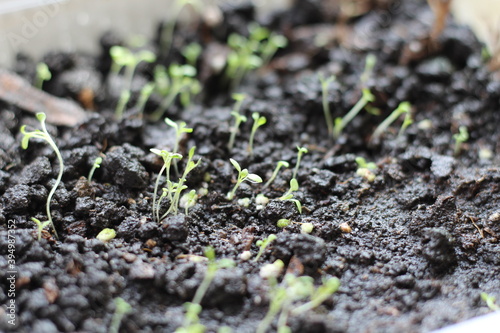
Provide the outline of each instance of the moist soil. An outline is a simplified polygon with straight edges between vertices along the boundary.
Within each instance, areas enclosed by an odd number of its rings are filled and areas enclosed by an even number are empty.
[[[208,245],[215,249],[217,259],[232,259],[236,266],[219,270],[201,303],[200,321],[210,333],[225,325],[235,332],[253,332],[268,311],[270,284],[260,273],[260,268],[281,258],[288,273],[311,276],[319,286],[323,278],[338,277],[342,286],[319,307],[287,320],[292,332],[426,332],[490,312],[479,293],[500,297],[500,164],[500,86],[482,58],[482,47],[468,28],[449,22],[433,49],[416,56],[403,54],[429,33],[434,18],[425,1],[369,2],[350,15],[342,15],[326,2],[301,0],[292,8],[260,22],[290,39],[287,48],[280,50],[268,66],[246,76],[238,90],[248,95],[241,110],[250,120],[240,128],[233,151],[226,149],[232,124],[232,101],[223,77],[211,71],[212,50],[222,48],[230,31],[246,34],[246,25],[255,19],[252,5],[223,6],[224,20],[215,26],[195,24],[178,27],[170,56],[156,63],[183,62],[178,49],[195,40],[205,48],[197,66],[204,90],[187,109],[175,104],[164,114],[174,120],[182,120],[195,130],[182,138],[179,151],[184,157],[192,146],[196,146],[195,160],[201,158],[200,165],[186,178],[189,189],[204,189],[193,208],[155,223],[151,213],[154,185],[163,161],[150,148],[173,150],[176,132],[162,121],[152,122],[147,118],[161,100],[153,93],[142,118],[133,107],[141,87],[152,78],[154,64],[140,64],[132,84],[133,97],[121,121],[112,117],[124,77],[110,75],[109,47],[125,43],[123,37],[109,32],[101,38],[102,52],[99,56],[54,52],[43,58],[54,75],[43,87],[51,95],[73,99],[87,108],[87,120],[74,127],[47,125],[61,152],[65,163],[64,177],[50,205],[59,240],[47,227],[39,241],[32,217],[45,220],[45,201],[58,173],[57,157],[47,144],[33,139],[26,151],[21,148],[20,126],[27,123],[28,129],[41,128],[33,115],[3,100],[0,110],[0,266],[2,271],[0,303],[9,303],[8,226],[15,224],[15,295],[17,326],[8,325],[5,306],[1,311],[1,332],[108,332],[115,309],[115,299],[120,296],[133,308],[121,321],[120,332],[173,332],[183,324],[184,303],[191,301],[206,272],[207,263],[199,259]],[[379,109],[379,116],[362,110],[335,141],[327,132],[318,73],[337,76],[327,93],[333,117],[342,117],[361,97],[361,77],[369,52],[378,60],[366,85],[377,98],[371,106]],[[267,181],[279,160],[290,162],[266,190],[262,184],[243,183],[232,201],[225,199],[237,178],[229,157]],[[399,136],[401,119],[390,126],[377,141],[370,138],[374,130],[403,100],[411,103],[414,122]],[[302,215],[293,202],[277,199],[287,191],[297,157],[297,146],[307,147],[297,175],[300,186],[294,197],[302,203]],[[373,182],[357,175],[357,156],[378,164]],[[32,82],[35,62],[21,54],[13,70]],[[254,111],[266,117],[267,123],[257,130],[253,155],[247,150]],[[315,225],[311,234],[303,234],[298,222],[282,229],[275,225],[282,218]],[[272,234],[278,235],[256,263],[257,242]],[[471,135],[456,154],[454,136],[463,125]],[[82,176],[86,176],[99,153],[105,159],[88,186]],[[116,237],[107,243],[95,238],[103,228],[116,229]],[[256,205],[254,198],[261,192],[271,200],[265,205]],[[243,251],[251,251],[251,260],[240,259]],[[156,51],[158,43],[153,40],[145,47]],[[185,158],[177,164],[184,171]],[[250,204],[237,200],[250,197]],[[269,331],[276,331],[276,320]]]

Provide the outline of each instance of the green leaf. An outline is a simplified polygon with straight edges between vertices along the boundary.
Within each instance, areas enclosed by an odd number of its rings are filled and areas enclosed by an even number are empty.
[[[263,181],[261,177],[255,174],[248,174],[247,179],[252,182],[255,183],[261,183]]]
[[[297,191],[299,189],[299,185],[297,180],[298,179],[294,178],[290,180],[290,190],[293,192]]]
[[[235,160],[231,158],[230,157],[230,161],[231,163],[238,172],[241,173],[241,168],[238,162]]]

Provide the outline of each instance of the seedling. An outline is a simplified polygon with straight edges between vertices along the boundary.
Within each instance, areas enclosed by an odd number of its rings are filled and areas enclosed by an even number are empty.
[[[94,174],[96,169],[99,168],[103,160],[101,157],[97,157],[94,162],[92,167],[87,178],[87,183],[90,185]]]
[[[360,80],[363,86],[366,86],[366,84],[373,73],[373,70],[376,64],[377,60],[376,56],[375,55],[370,53],[371,54],[368,54],[365,60],[365,67],[363,72],[360,78]]]
[[[253,261],[256,262],[259,260],[259,259],[263,254],[266,249],[270,244],[271,243],[277,239],[277,236],[274,234],[270,234],[268,237],[262,240],[258,240],[255,244],[259,247],[259,251],[257,255]]]
[[[103,242],[108,242],[116,237],[116,232],[114,229],[108,228],[104,228],[95,238]]]
[[[120,120],[123,116],[123,112],[131,96],[131,90],[132,82],[136,67],[141,62],[146,62],[151,63],[157,60],[153,52],[146,50],[142,50],[134,54],[130,49],[116,45],[110,48],[110,55],[115,65],[111,70],[115,71],[125,67],[125,83],[115,111],[115,117]]]
[[[362,91],[362,97],[353,107],[343,118],[336,118],[334,126],[334,138],[337,139],[341,134],[343,130],[356,116],[367,104],[375,100],[375,96],[371,93],[369,89],[365,88]]]
[[[297,191],[299,187],[299,186],[298,182],[296,178],[292,178],[290,181],[290,187],[288,191],[281,197],[278,199],[283,201],[288,200],[294,202],[300,214],[302,213],[302,206],[299,200],[295,199],[294,198],[293,192]]]
[[[355,161],[357,162],[358,168],[356,172],[356,174],[364,178],[369,182],[373,182],[374,181],[376,177],[373,171],[378,169],[377,165],[375,163],[371,162],[366,162],[366,160],[362,157],[356,157]]]
[[[252,157],[253,153],[253,145],[255,134],[258,128],[265,124],[266,124],[267,120],[264,116],[261,117],[259,113],[255,112],[252,115],[254,122],[252,127],[248,145],[247,150]]]
[[[197,194],[196,190],[191,190],[191,191],[183,195],[180,199],[179,206],[185,208],[185,215],[188,215],[188,210],[195,205],[198,198],[198,194]]]
[[[230,137],[228,144],[228,150],[231,151],[234,145],[235,137],[239,130],[239,128],[242,122],[246,122],[247,118],[244,116],[240,114],[241,107],[243,103],[246,98],[246,94],[236,94],[236,93],[232,95],[232,96],[235,101],[235,104],[231,113],[235,120],[235,122],[233,126],[230,131],[231,132]]]
[[[31,138],[36,138],[41,139],[48,143],[54,151],[57,157],[59,164],[59,171],[57,179],[47,197],[46,210],[48,221],[54,232],[56,239],[58,238],[57,232],[54,225],[52,218],[50,207],[50,203],[55,192],[61,181],[64,169],[64,165],[62,157],[57,146],[51,137],[46,128],[45,122],[46,118],[46,113],[37,113],[36,117],[41,123],[42,130],[36,130],[29,132],[26,131],[26,125],[23,125],[20,129],[20,131],[23,135],[21,145],[23,149],[27,149],[29,142]]]
[[[182,54],[186,59],[187,64],[191,66],[196,68],[197,61],[202,51],[202,48],[199,43],[190,43],[182,50]]]
[[[114,299],[115,307],[115,311],[112,318],[110,327],[108,332],[111,333],[118,333],[122,321],[125,315],[132,312],[132,308],[130,304],[128,304],[125,300],[120,297],[118,297]]]
[[[303,276],[297,277],[291,274],[286,274],[281,284],[277,284],[277,278],[271,275],[268,279],[271,289],[269,293],[270,302],[268,311],[266,315],[260,323],[255,333],[263,333],[267,332],[274,318],[278,315],[277,328],[277,332],[290,332],[291,330],[287,325],[288,317],[303,314],[317,307],[333,295],[338,289],[340,285],[340,281],[334,277],[323,281],[322,285],[315,289],[313,277]],[[309,301],[301,304],[299,303],[309,298]]]
[[[157,155],[161,156],[164,162],[164,163],[157,177],[155,184],[153,196],[152,213],[153,219],[155,216],[158,223],[160,221],[159,214],[159,206],[156,205],[156,198],[160,180],[163,172],[166,172],[166,179],[169,183],[170,174],[170,170],[173,159],[181,159],[182,155],[176,153],[172,153],[164,150],[152,149],[150,151]]]
[[[175,122],[168,118],[163,119],[167,125],[175,129],[176,131],[176,138],[174,146],[173,151],[174,154],[178,152],[179,144],[184,134],[191,133],[193,132],[193,128],[188,128],[186,122],[182,121],[178,122],[179,123]],[[174,159],[173,163],[176,174],[178,177],[179,171],[178,173],[177,161],[175,160]]]
[[[330,107],[328,101],[328,89],[330,84],[335,81],[336,77],[332,75],[327,78],[324,77],[322,73],[321,72],[318,76],[318,77],[321,83],[322,91],[322,102],[325,119],[327,126],[329,135],[333,135],[333,125],[334,127],[333,121],[330,110]]]
[[[285,161],[278,161],[277,165],[272,174],[271,177],[266,183],[263,187],[263,189],[265,189],[274,181],[278,174],[279,170],[283,167],[287,168],[289,167],[289,163]]]
[[[166,213],[162,216],[160,220],[162,220],[170,213],[174,214],[178,213],[179,202],[182,190],[186,188],[183,183],[186,181],[187,176],[192,170],[198,166],[201,161],[201,158],[196,162],[193,161],[194,154],[197,147],[192,147],[188,154],[188,160],[185,167],[183,174],[179,179],[179,181],[176,185],[174,190],[174,194],[169,208]]]
[[[215,260],[215,250],[211,247],[207,247],[205,250],[205,255],[208,260],[207,269],[203,280],[197,289],[192,301],[185,304],[186,313],[185,313],[183,326],[179,328],[174,332],[179,333],[196,333],[205,331],[205,326],[199,323],[199,314],[202,310],[201,303],[204,297],[215,277],[218,270],[221,269],[234,267],[234,262],[230,259],[225,259]]]
[[[171,21],[164,24],[160,33],[160,48],[159,52],[162,59],[168,56],[173,41],[174,31],[178,18],[185,6],[190,5],[199,13],[201,13],[203,8],[203,2],[200,0],[175,0],[169,9],[171,9],[170,13]]]
[[[153,92],[155,88],[155,84],[151,82],[149,82],[142,88],[136,105],[137,112],[142,116],[144,112],[144,109],[148,100]]]
[[[387,129],[392,123],[398,119],[401,115],[406,114],[405,120],[401,128],[400,133],[401,133],[412,123],[410,111],[411,111],[411,104],[408,102],[401,102],[395,110],[377,127],[372,136],[372,140],[377,140]]]
[[[46,81],[50,80],[52,77],[52,75],[46,63],[41,62],[37,64],[36,69],[35,87],[41,90],[42,90],[43,84]]]
[[[454,156],[459,156],[462,149],[463,143],[464,143],[469,140],[469,135],[467,127],[463,126],[459,126],[459,133],[457,133],[453,135],[453,139],[455,140],[454,152]]]
[[[313,230],[314,229],[314,225],[311,223],[310,222],[304,223],[292,221],[288,219],[279,219],[277,222],[277,227],[282,228],[288,227],[291,224],[300,224],[301,226],[301,232],[306,234],[310,234]]]
[[[263,66],[267,66],[267,65],[279,49],[285,48],[288,44],[287,38],[282,35],[278,35],[274,33],[271,33],[267,40],[261,48],[261,54]]]
[[[262,182],[262,178],[258,175],[249,173],[248,169],[242,169],[237,161],[231,158],[230,159],[231,163],[238,172],[238,176],[237,181],[232,190],[227,194],[227,198],[228,200],[232,200],[234,198],[236,191],[239,187],[243,181],[248,181],[252,183],[260,183]]]
[[[498,311],[500,310],[500,306],[496,304],[496,299],[495,297],[484,292],[481,292],[480,297],[481,295],[481,298],[486,304],[490,310],[494,311]]]
[[[37,238],[39,242],[41,239],[42,232],[45,227],[50,224],[50,221],[46,221],[42,222],[41,221],[37,219],[32,217],[31,220],[36,223],[37,227],[37,233],[38,237]]]
[[[152,113],[151,118],[154,122],[160,119],[168,108],[173,104],[178,96],[180,97],[181,104],[185,107],[191,103],[191,97],[201,92],[201,86],[199,82],[195,77],[197,73],[196,68],[190,65],[185,65],[171,64],[168,70],[168,74],[163,66],[157,66],[155,69],[155,82],[158,92],[164,97],[158,108]]]
[[[303,154],[308,153],[308,149],[304,147],[301,147],[297,146],[298,152],[297,157],[297,161],[293,172],[292,179],[294,179],[298,176],[297,175],[301,160]]]

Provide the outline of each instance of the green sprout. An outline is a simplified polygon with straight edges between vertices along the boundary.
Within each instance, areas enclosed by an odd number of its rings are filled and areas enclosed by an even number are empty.
[[[279,219],[277,222],[277,227],[282,228],[288,227],[291,223],[292,223],[290,219]]]
[[[301,232],[305,234],[309,234],[313,231],[314,227],[314,225],[313,224],[309,222],[305,223],[292,221],[288,219],[279,219],[277,222],[277,227],[282,228],[284,228],[290,226],[290,224],[300,224],[301,226]]]
[[[125,316],[126,315],[132,312],[132,308],[131,305],[126,302],[123,298],[119,297],[118,297],[114,299],[115,307],[115,311],[112,318],[110,327],[108,332],[111,333],[118,333],[122,321]]]
[[[103,160],[101,157],[97,157],[94,162],[92,167],[87,178],[87,183],[90,185],[94,174],[96,169],[99,168]]]
[[[46,211],[48,220],[54,232],[56,239],[58,238],[58,235],[54,225],[51,213],[50,207],[50,203],[55,192],[61,181],[64,169],[64,165],[62,157],[60,151],[48,132],[45,124],[46,114],[42,112],[36,114],[36,118],[38,119],[41,124],[42,130],[37,129],[33,131],[29,132],[26,131],[26,125],[23,125],[20,129],[20,131],[23,135],[21,145],[23,149],[27,149],[29,142],[31,138],[36,138],[41,139],[48,143],[54,151],[57,157],[59,164],[59,171],[58,176],[54,185],[48,195],[46,205]]]
[[[500,310],[500,306],[496,304],[496,299],[495,297],[484,292],[481,292],[480,296],[481,298],[486,304],[491,311],[498,311]]]
[[[193,42],[184,47],[182,51],[182,55],[185,57],[187,64],[191,66],[196,68],[196,66],[198,58],[202,52],[202,48],[200,44],[199,43],[195,43]]]
[[[118,71],[123,67],[125,67],[125,84],[122,90],[115,112],[115,117],[120,120],[123,116],[123,112],[131,97],[131,90],[133,77],[137,66],[140,62],[146,62],[151,63],[157,60],[153,52],[146,50],[142,50],[136,53],[125,47],[115,45],[110,48],[110,55],[114,63],[114,67],[112,67],[112,71]]]
[[[225,74],[226,78],[230,80],[230,89],[233,91],[238,88],[247,73],[262,66],[267,65],[278,49],[286,47],[287,43],[287,39],[283,36],[272,33],[267,29],[255,23],[251,23],[248,27],[249,34],[248,38],[235,33],[229,35],[227,43],[231,50],[227,58],[227,64]]]
[[[324,280],[321,285],[315,288],[313,278],[309,276],[302,276],[298,277],[292,274],[286,274],[280,285],[275,277],[271,275],[268,279],[270,286],[269,298],[270,302],[268,311],[263,319],[259,324],[256,333],[266,333],[274,320],[278,315],[277,328],[277,332],[291,332],[291,329],[287,326],[288,316],[296,316],[310,311],[319,306],[336,292],[340,285],[340,280],[334,277]],[[309,300],[304,303],[308,298]]]
[[[156,66],[154,76],[158,93],[164,97],[157,109],[152,113],[151,118],[154,121],[158,121],[169,107],[173,104],[178,96],[180,97],[181,104],[185,107],[191,104],[191,97],[200,93],[201,89],[200,82],[195,78],[197,73],[196,68],[190,65],[186,65],[170,64],[168,71],[162,66]]]
[[[108,228],[104,228],[95,238],[103,242],[108,242],[116,237],[116,232],[114,229]]]
[[[37,64],[36,69],[35,87],[41,90],[42,90],[43,84],[46,81],[50,80],[52,77],[52,75],[46,63],[41,62]]]
[[[274,234],[270,234],[268,237],[262,240],[258,240],[255,244],[259,247],[259,251],[257,255],[254,259],[254,260],[252,261],[257,262],[259,259],[263,254],[266,249],[271,243],[277,239],[277,236]]]
[[[292,178],[296,178],[297,176],[297,175],[301,160],[303,154],[308,153],[308,149],[304,147],[301,147],[297,146],[298,152],[297,156],[297,160],[293,173]]]
[[[238,172],[238,176],[237,181],[232,190],[227,194],[227,199],[231,201],[234,197],[237,190],[243,181],[248,181],[252,183],[260,183],[262,182],[262,178],[258,175],[249,173],[248,169],[242,169],[237,161],[231,158],[230,159],[231,163]]]
[[[325,119],[327,126],[329,135],[333,135],[333,125],[334,127],[333,120],[331,114],[330,107],[328,101],[328,89],[330,84],[335,81],[336,77],[332,75],[327,78],[324,77],[322,73],[321,72],[318,76],[318,77],[321,83],[322,91],[322,102]]]
[[[234,267],[234,262],[230,259],[225,259],[215,260],[215,250],[211,247],[207,247],[205,250],[205,256],[208,260],[207,268],[203,279],[196,291],[192,301],[184,304],[186,312],[184,318],[183,326],[178,328],[175,332],[178,333],[202,333],[206,330],[205,326],[199,323],[199,314],[202,310],[201,303],[204,297],[215,277],[218,270],[228,268]]]
[[[355,161],[357,162],[358,168],[356,172],[356,174],[362,177],[368,181],[368,182],[372,182],[374,181],[376,177],[373,171],[378,169],[377,165],[375,163],[371,162],[366,162],[366,160],[362,157],[356,157]]]
[[[150,82],[143,86],[143,87],[140,92],[140,93],[136,106],[138,112],[142,117],[147,102],[153,92],[155,88],[155,83],[151,82]]]
[[[400,136],[404,130],[412,123],[411,114],[410,115],[411,109],[411,104],[408,102],[401,102],[395,110],[377,127],[372,136],[372,140],[378,139],[387,129],[392,123],[398,119],[401,115],[406,114],[406,116],[400,131]]]
[[[302,206],[299,200],[295,199],[294,198],[293,192],[297,191],[299,187],[299,186],[298,182],[296,178],[292,178],[290,181],[290,187],[288,191],[282,196],[278,199],[284,201],[290,201],[294,202],[300,214],[302,213]]]
[[[369,103],[375,101],[375,96],[371,93],[369,89],[365,88],[362,91],[362,97],[343,118],[336,118],[334,125],[334,139],[338,139],[346,125],[351,122],[362,109]]]
[[[460,126],[459,129],[459,133],[457,133],[453,135],[453,139],[455,140],[454,151],[454,156],[459,156],[462,149],[463,143],[464,143],[469,140],[469,135],[468,130],[466,126]]]
[[[32,217],[31,220],[36,223],[37,227],[37,233],[38,237],[37,238],[39,242],[41,240],[42,232],[45,227],[50,224],[50,221],[46,221],[42,222],[41,221],[37,219]]]
[[[264,116],[261,117],[259,113],[255,112],[251,115],[254,121],[251,131],[249,142],[247,149],[251,157],[253,154],[253,145],[255,134],[258,128],[265,124],[266,124],[267,120]]]
[[[375,55],[370,53],[366,56],[365,63],[365,67],[363,72],[360,78],[361,83],[365,86],[373,72],[373,70],[376,64],[377,60],[377,59]]]
[[[270,179],[267,181],[263,187],[263,189],[265,189],[274,181],[278,174],[279,170],[283,167],[287,168],[289,167],[289,163],[285,161],[278,161],[277,165],[272,174]]]
[[[193,128],[191,128],[187,127],[187,123],[183,121],[178,122],[175,122],[168,118],[163,119],[167,125],[175,129],[176,133],[176,138],[174,146],[173,151],[174,154],[178,152],[179,146],[180,143],[184,134],[192,133],[193,132]],[[173,163],[175,171],[177,175],[179,174],[176,160],[174,160]]]
[[[235,120],[235,122],[233,126],[230,131],[231,132],[230,137],[228,144],[228,150],[231,151],[234,145],[236,134],[238,133],[240,124],[247,121],[246,117],[240,114],[241,108],[243,102],[246,98],[246,94],[236,94],[236,93],[231,96],[235,100],[235,104],[231,113]]]
[[[163,172],[166,172],[166,179],[169,183],[170,174],[170,170],[173,159],[181,159],[182,155],[176,153],[172,153],[164,150],[150,149],[150,151],[157,155],[161,156],[164,162],[157,177],[155,184],[153,196],[152,213],[153,219],[156,218],[157,223],[161,220],[159,214],[160,204],[156,205],[156,199],[160,180]]]
[[[192,190],[189,192],[184,194],[181,198],[179,204],[179,206],[185,208],[185,215],[188,215],[188,210],[195,205],[198,198],[198,194],[197,194],[196,190]]]
[[[173,43],[174,31],[177,21],[183,9],[188,5],[195,9],[199,13],[201,13],[203,9],[203,2],[200,0],[175,0],[170,9],[171,17],[171,21],[164,24],[160,33],[160,51],[159,49],[160,58],[164,58],[168,56],[172,43]]]
[[[178,214],[179,201],[180,199],[182,190],[186,189],[184,183],[186,180],[189,173],[200,164],[201,160],[200,158],[197,162],[193,161],[194,154],[197,147],[192,147],[188,154],[188,160],[185,167],[183,174],[179,179],[179,183],[176,183],[175,189],[173,193],[173,198],[171,199],[171,203],[169,208],[165,214],[159,219],[162,220],[170,213],[174,214]]]

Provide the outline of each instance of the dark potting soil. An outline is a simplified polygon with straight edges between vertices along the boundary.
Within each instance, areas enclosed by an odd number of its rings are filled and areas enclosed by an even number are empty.
[[[18,325],[9,325],[8,309],[2,306],[0,330],[14,332],[108,332],[115,309],[115,298],[122,297],[133,309],[121,320],[120,332],[172,332],[183,324],[184,303],[191,301],[206,272],[207,263],[191,260],[212,245],[218,258],[234,259],[236,267],[219,270],[202,301],[200,321],[211,332],[228,325],[235,332],[254,332],[268,310],[270,285],[259,273],[262,266],[281,258],[290,272],[312,276],[318,286],[324,277],[339,277],[341,288],[320,306],[286,321],[292,332],[426,332],[490,312],[480,297],[481,291],[500,299],[500,144],[500,86],[481,58],[481,46],[467,28],[450,22],[439,39],[437,50],[401,65],[404,48],[428,33],[434,17],[424,1],[392,1],[344,19],[324,1],[301,0],[291,9],[263,22],[289,38],[289,45],[278,53],[268,67],[247,76],[239,90],[249,95],[241,110],[250,120],[242,126],[231,153],[226,149],[233,121],[230,113],[233,103],[221,77],[211,73],[209,50],[223,45],[229,32],[245,33],[245,26],[255,18],[251,5],[223,6],[225,21],[215,27],[186,26],[178,30],[170,57],[159,63],[182,62],[178,49],[190,41],[199,41],[205,49],[197,69],[203,76],[203,92],[190,107],[172,106],[164,116],[184,121],[195,130],[182,139],[179,152],[185,156],[193,145],[202,163],[187,177],[188,189],[208,189],[187,214],[170,215],[160,223],[153,221],[151,211],[154,184],[162,162],[149,148],[173,149],[175,132],[162,121],[152,123],[138,116],[132,107],[119,122],[112,117],[120,93],[122,77],[110,77],[108,49],[124,40],[110,32],[101,39],[102,53],[98,58],[78,53],[52,53],[43,58],[54,76],[43,87],[54,96],[68,97],[94,108],[85,122],[74,128],[47,126],[61,151],[65,165],[63,180],[50,205],[59,240],[46,230],[39,242],[32,218],[45,219],[45,201],[59,171],[56,156],[47,144],[32,139],[27,150],[21,149],[20,125],[39,128],[36,118],[7,102],[0,103],[0,265],[2,273],[0,303],[8,305],[14,298]],[[367,84],[377,100],[371,105],[380,109],[380,116],[362,111],[335,141],[328,135],[321,102],[322,96],[318,73],[337,76],[327,94],[334,118],[343,116],[361,97],[360,79],[368,53],[376,55],[377,63]],[[230,157],[267,181],[279,159],[290,163],[264,191],[261,184],[243,183],[231,202],[225,198],[237,179]],[[400,136],[401,119],[389,127],[379,140],[369,140],[374,130],[403,101],[411,102],[414,123]],[[296,146],[308,147],[297,176],[300,187],[295,196],[303,205],[301,215],[293,202],[278,200],[288,189],[297,154]],[[133,83],[133,102],[142,86],[152,79],[153,64],[139,65]],[[266,117],[268,122],[257,130],[253,157],[246,151],[254,111]],[[372,182],[356,174],[358,155],[378,165]],[[32,81],[34,62],[20,55],[14,71]],[[282,218],[315,225],[311,234],[302,234],[298,222],[280,230],[275,224]],[[9,266],[8,227],[15,226],[15,267]],[[258,251],[256,243],[271,234],[278,235],[257,262],[253,261]],[[90,186],[82,181],[101,152],[105,157]],[[454,134],[464,125],[470,136],[456,155]],[[114,228],[118,236],[106,244],[95,238],[103,228]],[[16,270],[15,298],[10,295],[9,271]],[[264,207],[256,205],[254,197],[262,192],[271,200]],[[155,109],[160,100],[154,94],[146,106],[146,116]],[[239,256],[249,249],[253,259],[244,262]],[[92,91],[91,103],[81,95],[83,89]],[[247,207],[237,200],[242,198],[252,198]],[[154,41],[146,47],[157,50]],[[177,166],[184,171],[184,160]]]

